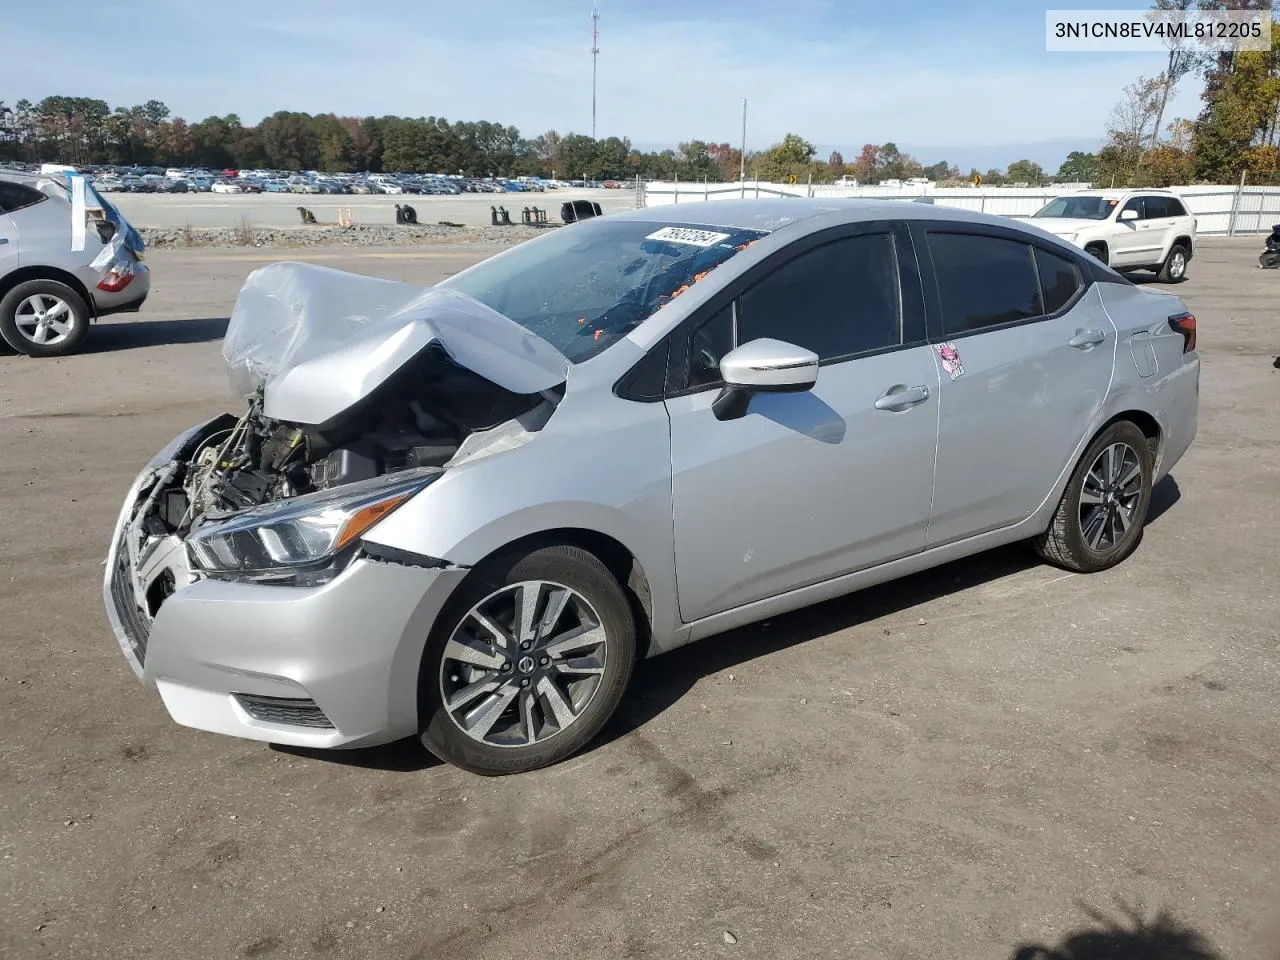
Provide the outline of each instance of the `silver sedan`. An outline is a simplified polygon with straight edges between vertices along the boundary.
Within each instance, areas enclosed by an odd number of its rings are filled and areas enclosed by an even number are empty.
[[[654,208],[587,220],[515,247],[430,289],[282,262],[253,273],[239,296],[223,352],[243,408],[180,435],[145,467],[126,495],[110,546],[103,595],[123,655],[180,724],[242,737],[313,747],[353,747],[416,735],[440,758],[481,774],[523,771],[555,763],[588,745],[618,706],[638,658],[1014,541],[1025,541],[1050,563],[1088,573],[1120,564],[1139,544],[1153,484],[1176,464],[1196,435],[1199,367],[1195,320],[1176,297],[1139,288],[1084,253],[1031,225],[941,207],[887,202],[770,199]]]

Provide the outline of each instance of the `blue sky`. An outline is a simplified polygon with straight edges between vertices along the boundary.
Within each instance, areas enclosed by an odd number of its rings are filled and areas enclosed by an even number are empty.
[[[1046,53],[1045,8],[1142,8],[1142,3],[993,0],[964,7],[920,0],[869,3],[859,0],[601,0],[598,134],[627,136],[645,148],[692,138],[738,142],[743,96],[749,99],[748,147],[763,148],[793,130],[821,147],[855,153],[862,143],[892,140],[927,162],[940,158],[984,168],[1026,155],[1049,165],[1074,146],[1089,146],[1102,137],[1107,117],[1125,82],[1161,70],[1162,55]],[[494,121],[516,125],[527,137],[549,130],[591,132],[590,0],[491,0],[473,5],[422,0],[274,0],[261,4],[187,4],[179,0],[62,0],[55,15],[9,16],[0,94],[8,102],[56,93],[99,96],[115,106],[159,98],[188,120],[235,111],[247,123],[280,109],[360,115],[394,114]],[[69,24],[79,24],[100,51],[49,65],[49,51],[67,41]],[[1167,116],[1195,115],[1199,84],[1191,76],[1184,81]]]

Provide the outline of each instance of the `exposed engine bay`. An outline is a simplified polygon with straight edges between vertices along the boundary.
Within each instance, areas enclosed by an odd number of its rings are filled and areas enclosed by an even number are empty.
[[[563,395],[570,362],[556,348],[508,318],[459,292],[363,277],[306,264],[276,263],[253,272],[240,292],[222,348],[232,388],[247,404],[243,415],[225,414],[174,439],[141,473],[118,521],[107,587],[133,626],[122,631],[139,670],[146,655],[147,625],[170,595],[197,580],[222,578],[264,584],[318,586],[337,576],[361,552],[363,532],[435,481],[445,470],[528,443],[547,422]]]
[[[475,450],[486,438],[486,432],[514,420],[518,428],[541,426],[556,396],[514,394],[456,364],[440,346],[433,344],[358,405],[345,411],[336,421],[317,426],[284,422],[265,416],[261,394],[250,398],[248,411],[238,419],[228,413],[208,424],[189,456],[156,497],[149,532],[154,535],[185,534],[198,521],[216,521],[252,507],[415,468],[448,466],[459,454]]]

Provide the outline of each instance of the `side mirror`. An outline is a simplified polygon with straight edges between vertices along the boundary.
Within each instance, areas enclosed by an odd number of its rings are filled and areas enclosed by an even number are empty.
[[[725,386],[713,405],[713,411],[718,420],[736,419],[745,415],[752,394],[762,392],[805,392],[816,384],[819,368],[819,357],[811,351],[776,339],[760,338],[739,346],[720,360],[720,370]]]
[[[1133,209],[1124,209],[1119,213],[1118,218],[1119,221],[1132,221],[1138,219],[1138,211]]]

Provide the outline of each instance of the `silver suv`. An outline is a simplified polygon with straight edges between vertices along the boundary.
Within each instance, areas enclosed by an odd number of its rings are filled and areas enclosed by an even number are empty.
[[[34,358],[72,354],[84,342],[91,321],[106,314],[138,311],[149,292],[149,271],[142,263],[143,241],[123,216],[86,181],[83,226],[78,226],[72,178],[61,174],[37,175],[0,170],[0,338],[13,349]]]

